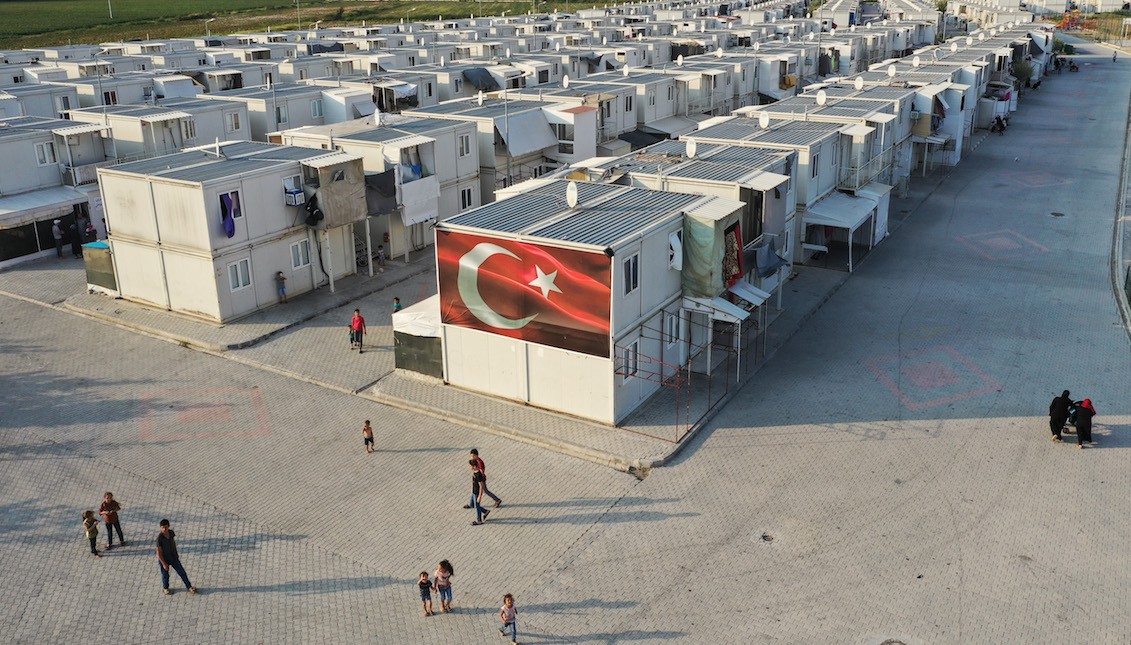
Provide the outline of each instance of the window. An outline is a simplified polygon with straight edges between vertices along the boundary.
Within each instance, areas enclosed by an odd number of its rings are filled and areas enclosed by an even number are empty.
[[[678,342],[680,331],[679,327],[680,319],[678,315],[674,313],[665,313],[665,333],[668,346],[673,346]]]
[[[70,101],[69,96],[60,96],[56,98],[56,104],[61,118],[64,118],[63,113],[71,109],[71,105]]]
[[[472,188],[466,188],[460,190],[460,211],[466,210],[472,207],[473,203],[473,192]]]
[[[275,118],[276,124],[282,124],[288,122],[287,110],[287,105],[280,105],[275,108]]]
[[[238,112],[231,112],[225,114],[226,128],[227,132],[234,132],[240,129],[240,121]]]
[[[289,177],[285,177],[282,181],[284,189],[284,204],[286,199],[286,193],[292,193],[302,191],[302,180],[301,175],[294,175]]]
[[[41,143],[35,144],[38,166],[45,166],[55,164],[57,160],[56,157],[54,143],[52,142]]]
[[[549,82],[549,70],[538,70],[538,80],[539,84],[545,84]]]
[[[453,84],[454,92],[458,94],[462,89],[462,79],[458,78],[453,79]]]
[[[250,264],[250,260],[246,258],[234,263],[228,265],[228,271],[230,282],[230,290],[234,292],[251,286]]]
[[[307,71],[305,70],[299,70],[299,80],[303,80],[307,78]]]
[[[431,82],[426,83],[426,91],[427,97],[432,97],[433,95],[433,87]]]
[[[264,74],[264,81],[266,85],[270,86],[273,81],[273,77],[272,73],[268,72]]]
[[[670,86],[667,88],[668,100],[670,101],[674,100],[674,87]]]
[[[242,218],[242,211],[238,191],[232,191],[228,193],[223,193],[219,195],[222,217],[226,218],[230,216],[233,219]]]
[[[183,139],[188,140],[195,139],[196,137],[195,121],[190,119],[180,121]]]
[[[116,91],[110,90],[112,91],[103,91],[103,105],[117,105],[118,101]]]
[[[551,124],[559,142],[558,147],[559,152],[565,154],[573,154],[574,150],[574,126],[571,124]]]
[[[818,174],[819,166],[819,154],[813,154],[810,161],[811,171],[811,178],[817,178]]]
[[[637,253],[627,258],[623,261],[624,279],[624,295],[629,295],[639,287],[639,254]]]
[[[471,146],[470,143],[470,135],[459,135],[459,157],[462,158],[468,156],[470,153]]]
[[[311,101],[311,110],[312,118],[319,118],[323,116],[323,104],[321,99]]]
[[[638,372],[639,358],[639,340],[636,340],[625,347],[621,349],[621,354],[620,367],[618,371],[623,377],[623,380],[626,381],[633,377]]]
[[[559,64],[555,63],[553,66],[553,74],[556,78],[557,77],[559,73]]]
[[[408,58],[409,66],[411,67],[416,65],[416,60],[415,56],[409,56]]]
[[[651,106],[655,106],[655,92],[653,91],[649,91],[648,94],[648,105]]]
[[[633,112],[634,97],[632,96],[625,96],[625,112]]]
[[[290,245],[292,264],[292,269],[300,269],[311,265],[310,254],[310,241],[305,239]]]

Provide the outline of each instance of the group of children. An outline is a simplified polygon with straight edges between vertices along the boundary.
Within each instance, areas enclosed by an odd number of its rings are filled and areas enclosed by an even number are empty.
[[[112,492],[106,492],[98,511],[106,524],[107,540],[105,547],[107,550],[113,548],[113,534],[116,529],[121,547],[126,545],[120,524],[118,513],[121,509],[119,502],[115,500]],[[97,540],[99,533],[98,521],[93,510],[86,510],[83,514],[83,528],[89,541],[91,553],[96,557],[103,557],[97,548]]]
[[[451,579],[454,575],[454,570],[449,560],[441,560],[434,574],[434,580],[430,580],[428,571],[420,571],[418,585],[424,616],[433,616],[431,593],[435,591],[439,593],[443,613],[451,613],[452,589]],[[500,610],[499,615],[502,625],[499,629],[500,634],[505,636],[509,630],[512,645],[517,645],[517,628],[516,623],[517,611],[513,595],[507,592],[503,598],[503,604]]]

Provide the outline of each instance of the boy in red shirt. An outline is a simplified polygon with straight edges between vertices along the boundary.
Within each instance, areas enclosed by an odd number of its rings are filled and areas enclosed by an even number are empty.
[[[363,335],[367,335],[365,319],[361,315],[359,310],[355,309],[354,314],[349,327],[350,331],[351,346],[351,350],[355,347],[358,349],[359,353],[363,353]]]

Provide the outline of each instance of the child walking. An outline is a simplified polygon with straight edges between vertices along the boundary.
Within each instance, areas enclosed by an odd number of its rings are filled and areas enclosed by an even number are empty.
[[[103,516],[107,530],[107,538],[106,549],[112,548],[113,544],[113,530],[116,529],[121,546],[125,546],[126,544],[119,521],[118,511],[121,511],[121,506],[114,497],[112,492],[105,492],[104,499],[99,509],[99,514]]]
[[[507,592],[504,596],[504,603],[501,608],[499,616],[503,624],[499,630],[500,634],[505,636],[509,628],[512,645],[517,645],[517,635],[516,620],[517,610],[514,603],[514,596]]]
[[[433,584],[429,579],[429,574],[425,571],[421,571],[418,584],[425,617],[434,615],[432,608],[431,592]]]
[[[374,451],[374,439],[373,430],[370,424],[370,420],[366,420],[363,427],[363,434],[366,453],[368,454]]]
[[[394,297],[393,309],[394,313],[399,311],[403,308],[401,303],[399,297]]]
[[[91,553],[96,557],[102,557],[96,547],[98,532],[98,521],[93,510],[86,510],[83,514],[83,524],[90,546]]]
[[[439,593],[443,612],[451,612],[452,593],[451,584],[451,579],[454,575],[454,571],[451,564],[448,560],[442,560],[434,574],[435,578],[435,588]]]

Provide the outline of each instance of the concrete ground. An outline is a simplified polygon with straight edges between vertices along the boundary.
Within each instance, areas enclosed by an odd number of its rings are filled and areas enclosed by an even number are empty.
[[[1086,44],[1081,74],[1062,74],[1025,97],[1005,136],[988,137],[954,169],[912,184],[912,195],[892,206],[907,219],[671,464],[640,479],[598,465],[372,401],[288,375],[294,369],[366,357],[326,358],[337,342],[312,322],[227,360],[64,311],[58,287],[11,289],[0,274],[0,294],[0,598],[0,631],[9,642],[37,643],[109,638],[122,642],[498,643],[496,616],[503,592],[515,593],[523,643],[1125,643],[1131,641],[1129,546],[1131,416],[1123,409],[1131,352],[1111,285],[1112,228],[1123,165],[1131,64]],[[1065,387],[1097,405],[1096,445],[1083,450],[1048,440],[1046,404]],[[80,513],[96,506],[104,490],[116,492],[129,545],[93,559],[81,534]],[[172,520],[189,575],[203,594],[162,596],[151,542],[162,517]],[[455,613],[424,618],[416,595],[415,578],[445,557],[455,565]],[[490,487],[505,500],[484,526],[469,526],[467,450],[475,445],[487,461]],[[377,427],[377,454],[365,455],[359,434],[366,417]]]

